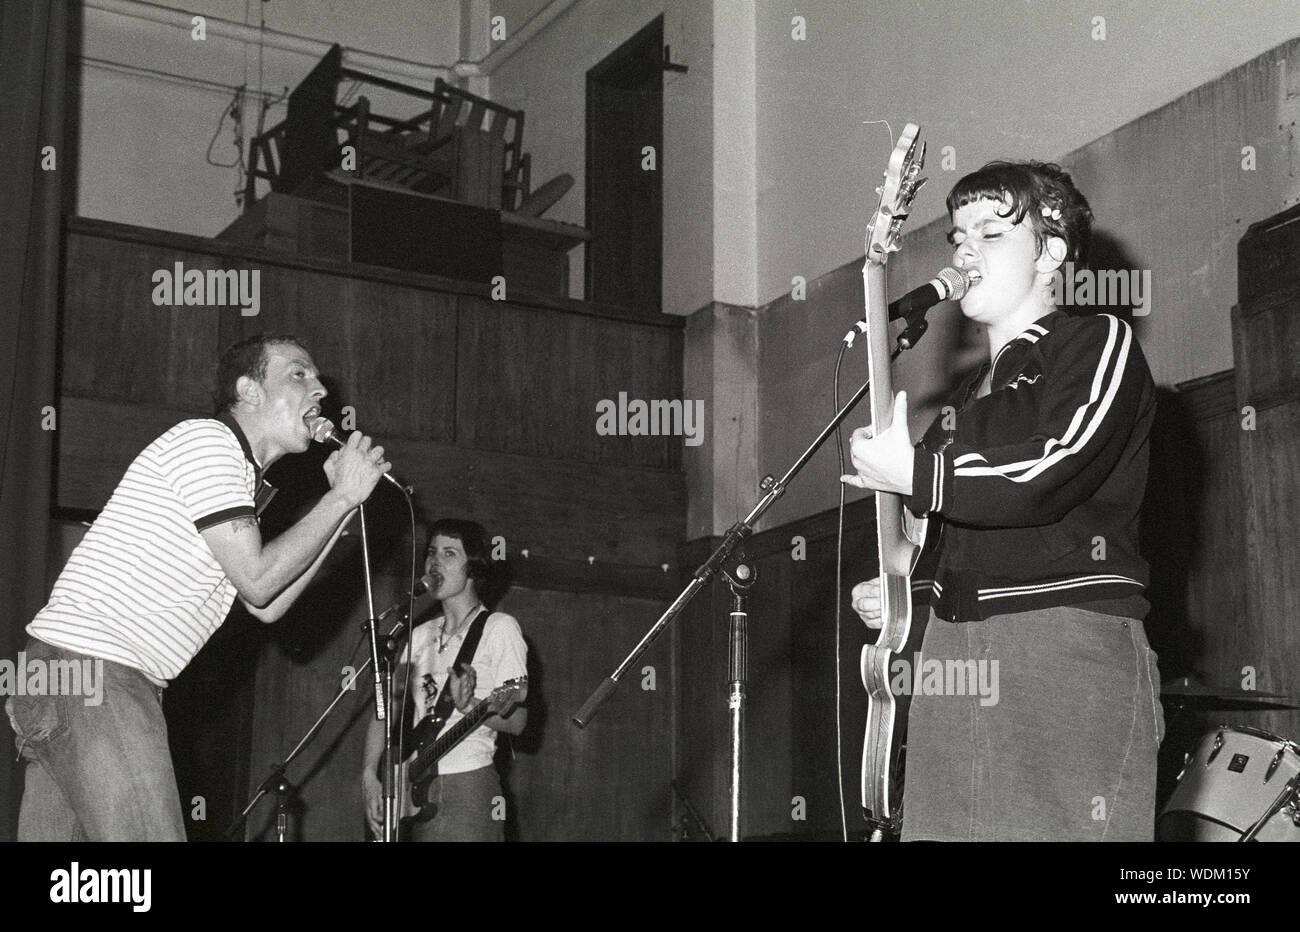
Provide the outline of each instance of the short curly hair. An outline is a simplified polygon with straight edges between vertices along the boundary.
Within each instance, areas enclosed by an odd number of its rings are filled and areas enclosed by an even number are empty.
[[[265,380],[268,362],[267,348],[278,345],[294,345],[311,354],[304,343],[293,334],[258,334],[231,344],[222,354],[217,365],[214,390],[212,394],[214,413],[221,414],[232,410],[239,400],[237,384],[239,378],[245,376],[260,382]]]
[[[1033,161],[993,161],[959,180],[950,191],[946,202],[950,217],[960,208],[980,200],[1004,201],[1010,210],[1003,215],[1016,224],[1028,217],[1041,254],[1045,238],[1054,236],[1062,239],[1067,245],[1066,259],[1081,265],[1086,263],[1092,229],[1093,213],[1086,199],[1074,184],[1070,176],[1058,164]]]

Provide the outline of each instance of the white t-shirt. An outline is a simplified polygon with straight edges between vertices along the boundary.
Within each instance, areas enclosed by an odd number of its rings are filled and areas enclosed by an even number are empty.
[[[519,624],[513,616],[498,611],[489,615],[473,661],[476,677],[475,698],[484,699],[497,687],[510,680],[526,676],[526,646]],[[412,649],[415,660],[411,681],[414,698],[414,723],[418,721],[434,709],[439,693],[445,688],[451,667],[461,647],[466,629],[445,641],[439,652],[439,629],[445,620],[442,615],[414,628],[412,635]],[[438,773],[460,773],[490,765],[493,758],[497,732],[485,725],[476,729],[438,763]],[[454,709],[443,730],[447,731],[465,716]]]

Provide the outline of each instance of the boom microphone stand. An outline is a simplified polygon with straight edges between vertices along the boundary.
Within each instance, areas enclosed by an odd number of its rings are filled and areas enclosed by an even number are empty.
[[[747,673],[747,614],[748,593],[756,579],[756,567],[747,559],[742,547],[737,562],[723,571],[732,593],[733,601],[729,622],[728,651],[729,687],[728,703],[729,713],[729,841],[737,842],[741,841],[741,789],[743,750],[743,722]]]
[[[621,679],[640,657],[719,571],[723,571],[752,532],[755,524],[785,492],[791,482],[826,440],[830,438],[849,413],[869,393],[870,383],[864,383],[836,414],[782,477],[775,481],[771,475],[765,476],[759,486],[764,496],[747,515],[729,528],[720,544],[696,571],[692,579],[610,676],[601,682],[571,720],[580,728],[585,728],[601,706],[617,688]],[[745,684],[743,672],[744,633],[738,638],[730,638],[728,706],[731,736],[731,841],[739,841],[740,779],[740,743],[736,733],[740,726]],[[927,328],[924,318],[909,318],[891,356],[891,362],[902,352],[915,346]],[[736,648],[740,649],[740,665],[736,664]],[[733,688],[738,685],[738,693],[733,694]]]

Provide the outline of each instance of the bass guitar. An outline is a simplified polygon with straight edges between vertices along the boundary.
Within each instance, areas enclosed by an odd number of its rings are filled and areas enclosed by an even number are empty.
[[[890,687],[889,664],[903,650],[912,627],[910,577],[926,533],[923,523],[905,533],[903,496],[893,493],[875,492],[876,530],[879,570],[882,626],[875,642],[862,648],[861,676],[868,695],[868,711],[862,763],[862,797],[864,812],[875,838],[900,832],[902,818],[900,770],[901,732],[906,723]],[[891,425],[895,396],[891,378],[885,267],[891,253],[898,251],[900,231],[910,211],[912,201],[925,179],[918,177],[924,163],[925,145],[918,142],[918,125],[907,123],[888,163],[878,206],[867,228],[863,275],[872,429],[876,437]]]
[[[399,819],[425,823],[436,814],[437,806],[430,801],[430,791],[437,774],[437,763],[471,734],[491,715],[502,713],[523,702],[527,696],[527,676],[505,681],[451,727],[443,731],[449,716],[433,713],[424,717],[404,739],[403,748],[414,750],[400,766],[397,777],[397,804]],[[382,784],[386,755],[380,761],[377,775]]]

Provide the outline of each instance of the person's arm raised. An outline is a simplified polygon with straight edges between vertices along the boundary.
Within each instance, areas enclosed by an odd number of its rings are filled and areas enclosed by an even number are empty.
[[[278,621],[309,582],[341,532],[345,518],[368,498],[380,477],[392,467],[382,459],[382,447],[372,447],[370,439],[354,432],[345,448],[334,452],[323,466],[332,488],[299,522],[265,545],[255,518],[240,518],[210,527],[201,533],[225,573],[229,577],[249,611],[264,622]]]

